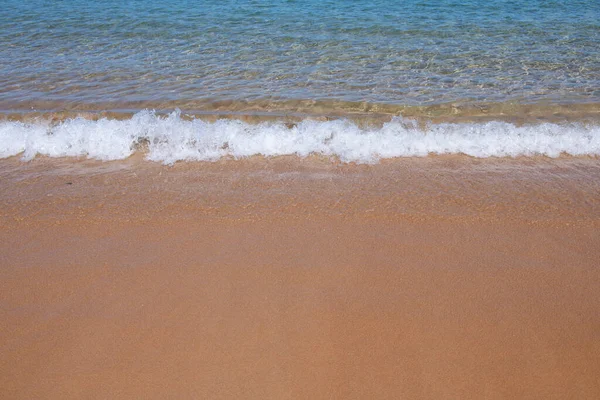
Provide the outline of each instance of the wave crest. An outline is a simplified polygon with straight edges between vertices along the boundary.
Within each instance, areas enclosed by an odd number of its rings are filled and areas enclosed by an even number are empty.
[[[0,159],[21,154],[24,160],[30,160],[39,154],[51,157],[85,157],[102,160],[114,160],[127,158],[142,147],[146,148],[146,159],[169,164],[179,161],[213,161],[226,157],[238,158],[258,155],[267,156],[295,155],[303,157],[313,154],[336,157],[344,162],[373,163],[384,158],[426,156],[432,154],[464,154],[475,157],[508,157],[541,155],[555,157],[564,154],[576,156],[585,155],[600,155],[600,127],[580,124],[559,124],[545,123],[537,125],[519,126],[504,122],[431,124],[421,130],[414,121],[396,118],[378,128],[361,128],[348,120],[316,121],[307,119],[291,127],[283,123],[269,122],[250,124],[237,120],[219,120],[211,123],[200,119],[186,120],[176,111],[167,116],[159,116],[147,109],[126,120],[101,119],[94,121],[79,117],[54,124],[47,122],[30,123],[7,121],[0,122]]]

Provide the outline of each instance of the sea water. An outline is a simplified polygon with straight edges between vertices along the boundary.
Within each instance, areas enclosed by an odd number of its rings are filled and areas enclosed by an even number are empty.
[[[4,0],[0,17],[0,111],[10,117],[0,124],[0,156],[71,155],[108,159],[127,157],[144,143],[150,144],[149,158],[168,162],[184,159],[214,159],[224,155],[232,156],[323,153],[354,161],[370,161],[385,157],[457,152],[476,156],[598,154],[598,125],[547,123],[521,127],[498,121],[432,125],[421,129],[402,119],[402,111],[409,107],[494,107],[517,114],[522,106],[585,108],[592,116],[600,113],[600,1],[506,0],[416,0],[192,1],[123,0],[85,1]],[[300,111],[308,118],[313,114],[342,116],[340,121],[303,121],[291,128],[276,121],[254,125],[236,121],[205,122],[182,119],[177,109],[192,113],[216,112],[283,114]],[[139,114],[124,121],[79,119],[56,122],[45,121],[21,122],[19,116],[34,112],[65,112],[126,111]],[[357,111],[388,110],[389,122],[375,128],[360,127],[343,117]],[[166,111],[162,117],[144,109]]]

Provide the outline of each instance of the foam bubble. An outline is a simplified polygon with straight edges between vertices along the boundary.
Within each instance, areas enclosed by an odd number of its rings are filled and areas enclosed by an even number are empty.
[[[582,124],[554,124],[548,123],[526,126],[518,126],[503,122],[445,124],[431,124],[423,131],[410,121],[398,117],[378,128],[362,129],[348,120],[321,121],[305,120],[292,127],[279,123],[248,124],[238,120],[222,120],[207,122],[200,119],[185,120],[176,111],[163,118],[149,111],[141,111],[128,120],[101,119],[96,121],[79,118],[67,120],[55,125],[48,122],[27,123],[8,121],[0,122],[0,159],[21,154],[24,160],[33,159],[37,154],[52,157],[84,157],[102,160],[124,159],[132,155],[142,142],[147,144],[147,159],[169,164],[179,161],[213,161],[225,157],[241,158],[256,155],[266,156],[295,155],[302,157],[314,154],[336,157],[345,162],[372,163],[384,158],[419,156],[434,154],[464,154],[475,157],[508,157],[542,155],[556,157],[562,154],[575,155],[600,155],[600,126],[586,126]]]

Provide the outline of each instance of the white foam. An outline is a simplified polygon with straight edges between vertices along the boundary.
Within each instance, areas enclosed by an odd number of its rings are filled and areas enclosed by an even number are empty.
[[[542,124],[519,127],[509,123],[501,122],[447,124],[431,124],[424,131],[409,121],[397,118],[377,129],[362,129],[349,121],[339,120],[325,122],[305,120],[292,127],[279,123],[248,124],[237,120],[219,120],[215,122],[182,119],[178,111],[162,118],[149,111],[141,111],[128,120],[101,119],[96,121],[79,118],[67,120],[54,126],[47,122],[29,123],[6,121],[0,123],[0,159],[21,154],[26,161],[39,154],[52,157],[85,157],[102,160],[124,159],[132,155],[140,142],[147,142],[147,159],[170,164],[177,161],[196,160],[214,161],[224,157],[234,157],[295,155],[303,157],[313,154],[338,157],[342,162],[372,163],[384,158],[419,156],[434,154],[464,154],[476,157],[508,157],[541,155],[556,157],[562,154],[573,155],[600,155],[600,125],[586,126],[582,124]]]

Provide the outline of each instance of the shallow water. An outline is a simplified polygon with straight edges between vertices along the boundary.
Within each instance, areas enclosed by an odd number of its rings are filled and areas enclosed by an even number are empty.
[[[4,0],[0,26],[0,109],[47,109],[84,108],[111,109],[184,106],[195,109],[209,108],[212,103],[264,101],[264,109],[277,109],[280,102],[325,100],[336,103],[338,108],[349,102],[418,106],[452,102],[493,103],[550,103],[571,104],[600,102],[600,3],[595,0],[568,1],[529,0],[524,2],[503,0],[483,1],[332,1],[168,1],[145,0],[92,2],[73,0],[59,2]]]
[[[55,2],[6,0],[0,20],[0,116],[0,157],[71,156],[108,160],[125,158],[142,149],[151,160],[169,163],[182,160],[214,160],[232,157],[320,154],[351,162],[374,162],[384,158],[441,154],[465,154],[477,157],[587,155],[600,155],[600,4],[596,1],[437,1],[246,1],[162,2],[150,0],[86,2],[78,0]],[[214,120],[227,116],[245,122]],[[418,118],[418,127],[409,118]]]

